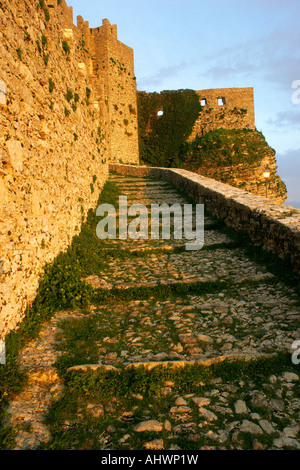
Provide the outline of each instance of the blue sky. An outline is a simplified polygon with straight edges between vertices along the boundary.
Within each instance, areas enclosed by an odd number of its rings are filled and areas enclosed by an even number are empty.
[[[300,31],[299,23],[300,13],[300,0],[137,0],[67,0],[67,4],[73,7],[75,25],[77,14],[90,22],[90,27],[101,26],[103,18],[108,18],[111,23],[118,25],[118,39],[134,49],[135,68],[138,90],[155,91],[183,89],[188,88],[196,90],[211,88],[234,87],[254,87],[256,123],[257,129],[263,132],[269,145],[275,149],[278,166],[278,172],[288,186],[288,198],[287,203],[300,208]],[[297,88],[291,88],[294,81]]]

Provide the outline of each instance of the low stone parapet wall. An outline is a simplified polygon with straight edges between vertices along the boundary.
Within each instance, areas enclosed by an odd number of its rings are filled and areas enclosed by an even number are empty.
[[[292,269],[296,274],[300,274],[300,210],[287,205],[275,203],[271,200],[245,191],[197,174],[181,169],[175,169],[117,164],[110,164],[110,169],[120,174],[141,177],[151,177],[170,181],[179,189],[188,194],[196,203],[204,204],[206,210],[215,216],[224,220],[226,225],[238,231],[246,232],[253,244],[258,245],[265,250],[277,254],[279,258],[288,260]]]

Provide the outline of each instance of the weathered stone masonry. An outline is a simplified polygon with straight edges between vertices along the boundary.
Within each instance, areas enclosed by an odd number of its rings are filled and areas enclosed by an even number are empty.
[[[281,258],[290,258],[291,267],[295,273],[299,274],[300,270],[300,210],[274,202],[263,197],[254,195],[245,191],[197,174],[181,169],[153,168],[142,166],[110,164],[110,168],[120,174],[142,177],[146,176],[169,181],[186,193],[197,203],[204,204],[205,210],[224,220],[227,225],[238,231],[247,232],[252,242],[268,251],[276,254]]]
[[[199,97],[200,104],[202,105],[202,109],[194,126],[192,133],[189,137],[189,141],[193,140],[197,137],[209,131],[221,128],[230,129],[241,129],[246,128],[254,130],[255,126],[254,95],[253,88],[235,88],[213,89],[195,91]]]
[[[93,29],[81,17],[77,17],[77,27],[73,23],[73,11],[64,0],[29,1],[3,0],[0,4],[0,263],[0,338],[21,322],[26,306],[34,299],[39,279],[44,264],[53,260],[58,253],[66,249],[74,235],[78,232],[89,208],[96,205],[99,193],[108,176],[108,164],[110,159],[127,163],[138,163],[138,142],[136,104],[136,86],[133,63],[133,50],[118,41],[116,27],[104,19],[101,27]]]

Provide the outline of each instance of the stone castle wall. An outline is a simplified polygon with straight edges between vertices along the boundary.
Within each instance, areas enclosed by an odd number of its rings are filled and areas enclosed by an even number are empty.
[[[138,134],[137,111],[137,101],[136,80],[134,72],[134,55],[132,49],[117,40],[117,29],[116,25],[111,26],[107,20],[104,20],[102,28],[93,29],[92,33],[95,40],[96,52],[96,61],[98,70],[101,70],[105,78],[105,93],[108,104],[109,114],[109,122],[111,134],[111,161],[120,162],[138,162]],[[103,48],[103,41],[105,45]]]
[[[132,50],[117,40],[116,29],[105,19],[101,27],[91,30],[88,23],[78,16],[77,27],[73,23],[73,10],[62,0],[29,1],[3,0],[0,5],[0,249],[0,338],[21,322],[26,306],[33,302],[43,266],[54,259],[57,254],[67,248],[74,235],[80,231],[80,227],[90,207],[95,207],[100,192],[108,176],[109,159],[131,163],[138,163],[137,129],[135,85]],[[122,63],[123,70],[118,69],[109,57]],[[118,114],[114,107],[115,103],[119,108]]]
[[[246,128],[255,130],[254,94],[252,88],[248,88],[234,88],[212,89],[197,91],[202,108],[198,118],[195,124],[191,135],[188,140],[192,142],[198,135],[200,136],[206,132],[220,128],[231,129],[241,129]]]

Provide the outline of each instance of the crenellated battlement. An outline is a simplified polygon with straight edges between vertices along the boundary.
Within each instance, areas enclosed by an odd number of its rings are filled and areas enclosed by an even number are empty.
[[[107,37],[113,38],[117,40],[117,25],[111,25],[108,19],[103,19],[102,22],[102,26],[99,26],[101,27],[91,29],[91,32],[94,33],[102,33],[106,35],[107,35]]]
[[[77,27],[73,25],[73,10],[63,1],[61,5],[63,14],[65,16],[64,23],[65,28],[64,33],[70,32],[71,40],[76,43],[76,47],[82,47],[87,52],[79,66],[81,75],[84,79],[88,75],[94,78],[94,90],[97,102],[102,103],[101,109],[109,121],[111,127],[109,152],[111,161],[133,162],[137,163],[139,159],[137,113],[137,94],[134,67],[134,54],[132,49],[118,40],[117,31],[117,25],[111,25],[110,21],[106,18],[102,20],[102,25],[95,28],[90,28],[89,23],[80,16],[77,17]],[[107,103],[105,110],[103,103]]]
[[[74,27],[73,18],[73,7],[67,5],[66,1],[64,0],[60,0],[62,1],[58,4],[59,3],[55,0],[47,0],[46,2],[47,6],[51,6],[48,4],[52,4],[54,9],[56,3],[56,7],[61,13],[61,19],[64,24],[68,27],[70,28]]]

